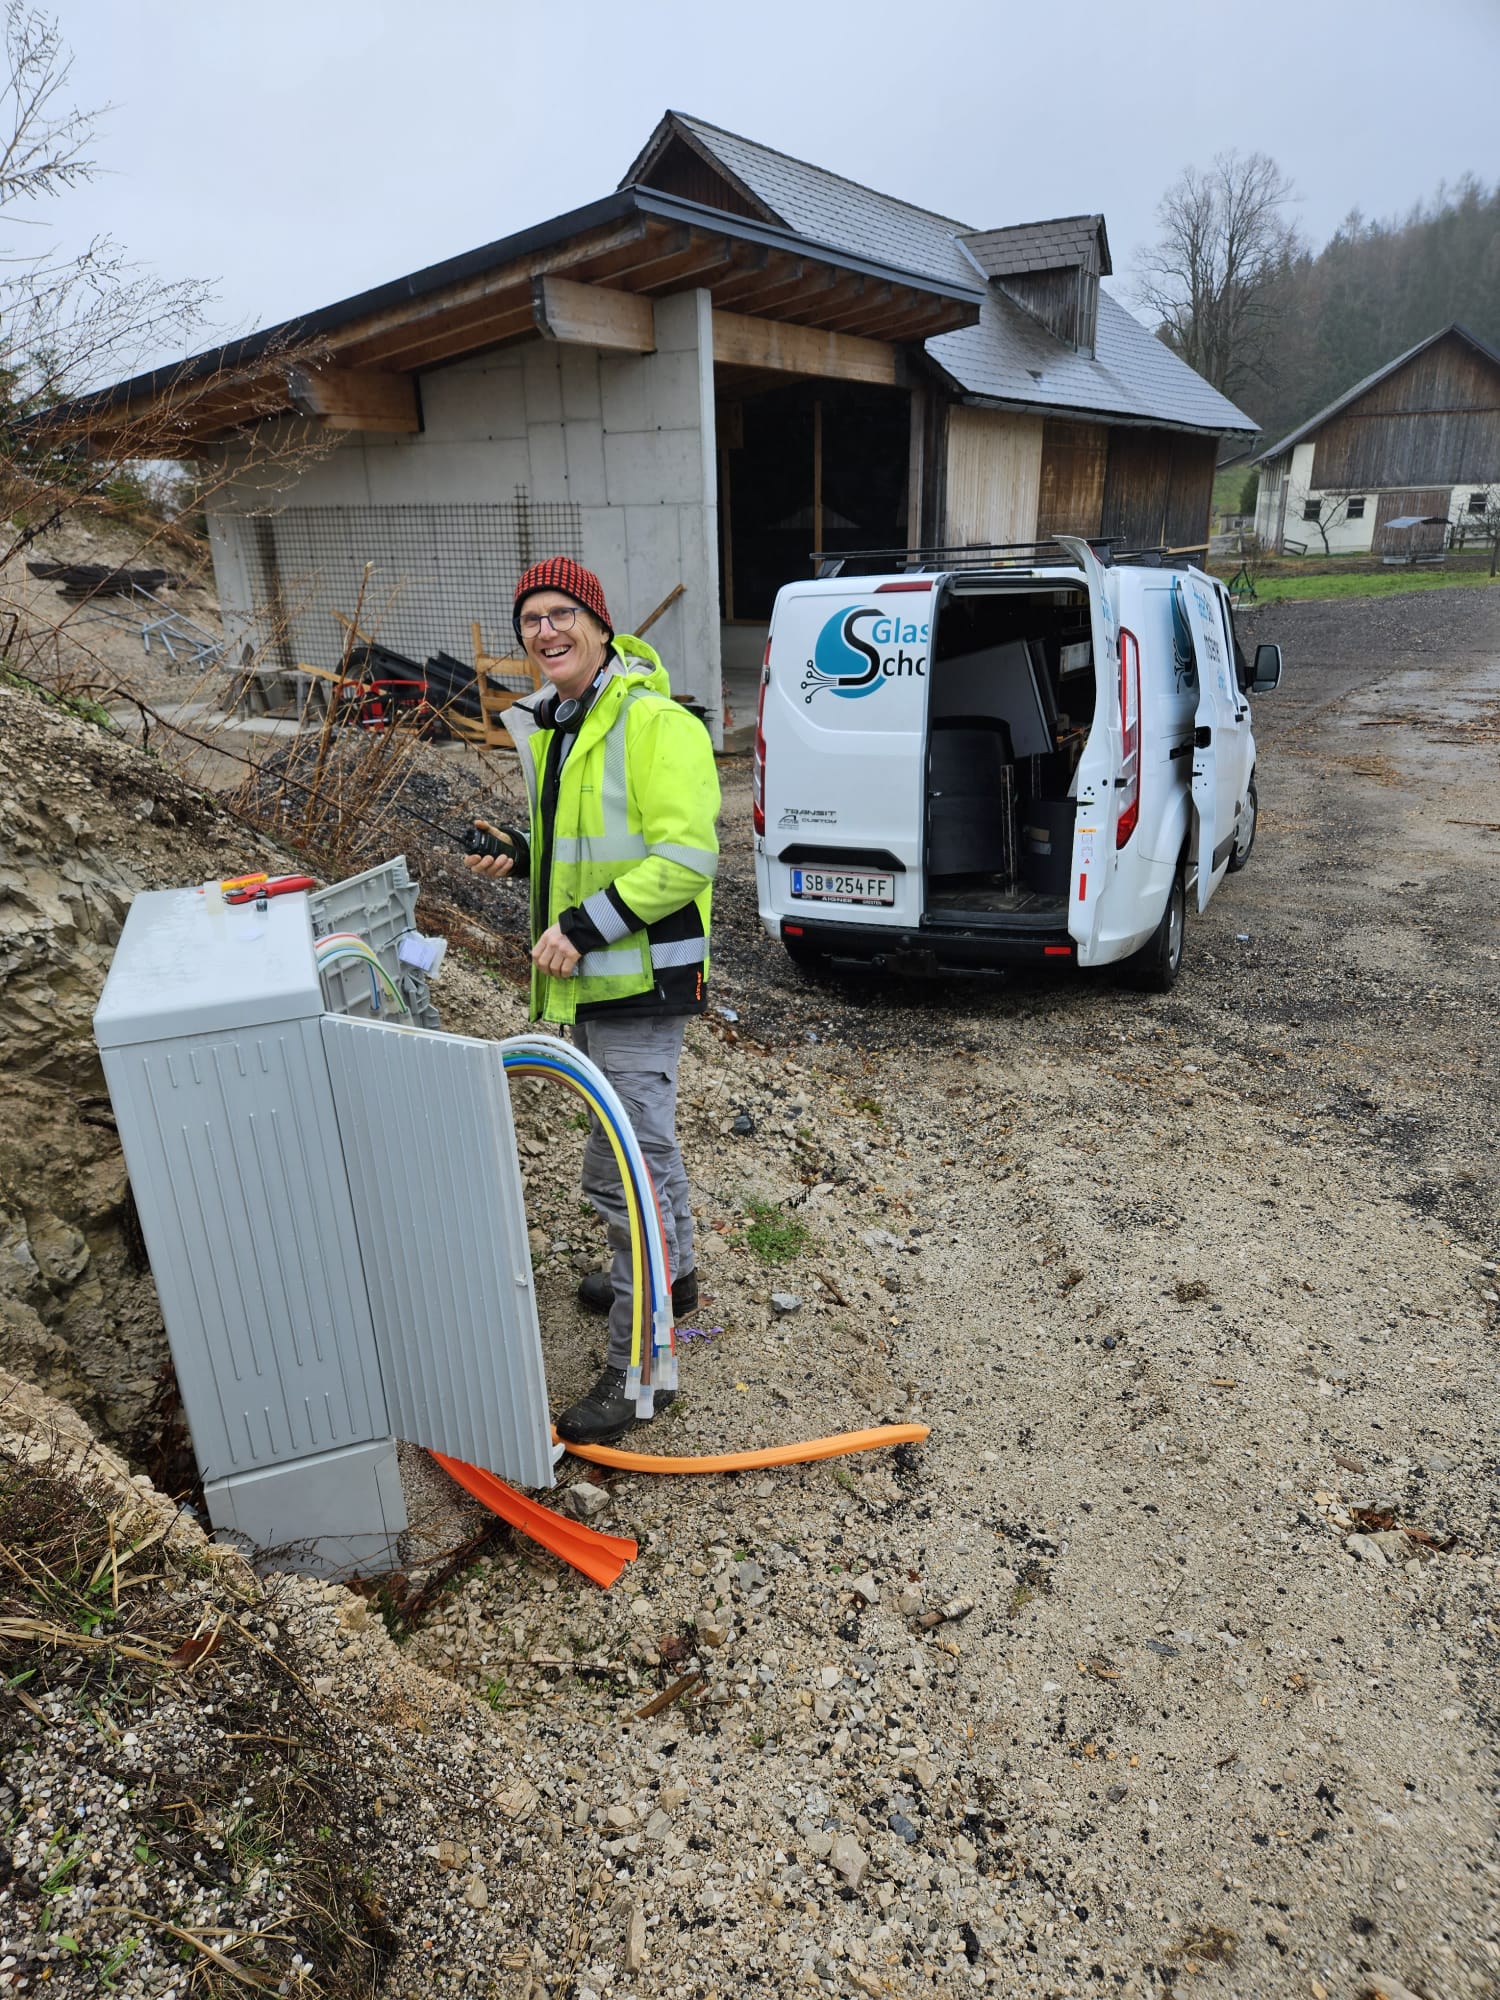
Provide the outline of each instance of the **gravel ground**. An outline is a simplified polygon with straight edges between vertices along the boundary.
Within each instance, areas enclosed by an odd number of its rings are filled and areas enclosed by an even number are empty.
[[[1497,1992],[1493,1818],[1497,1522],[1494,1080],[1481,1025],[1492,1011],[1497,835],[1455,822],[1487,818],[1500,694],[1500,603],[1455,599],[1276,608],[1246,623],[1288,650],[1286,689],[1261,705],[1260,851],[1190,929],[1185,975],[1173,996],[1146,1000],[1099,981],[930,989],[809,981],[768,952],[753,912],[743,774],[727,781],[729,871],[717,907],[719,1003],[736,1011],[736,1048],[700,1038],[686,1122],[719,1337],[688,1351],[685,1408],[664,1428],[685,1449],[713,1450],[911,1414],[933,1425],[922,1452],[740,1483],[612,1480],[607,1521],[643,1534],[643,1559],[604,1599],[504,1565],[413,1643],[421,1656],[476,1681],[526,1651],[679,1666],[706,1625],[709,1690],[622,1734],[620,1693],[578,1687],[587,1760],[549,1775],[568,1850],[616,1860],[655,1917],[649,1974],[621,1979],[621,1939],[601,1922],[594,1991],[995,1988],[1011,1992],[1356,1992],[1385,1976],[1437,1997]],[[792,1205],[816,1243],[778,1274],[735,1245],[739,1204],[755,1192]],[[567,1253],[558,1253],[548,1337],[568,1354]],[[958,1599],[975,1610],[921,1633],[909,1613]],[[499,1698],[524,1712],[541,1681],[511,1667]],[[733,1109],[757,1121],[753,1139],[724,1134]],[[804,1301],[784,1318],[768,1304],[773,1286]]]
[[[1086,977],[931,988],[803,978],[760,935],[748,862],[748,773],[726,763],[725,868],[715,921],[715,1013],[690,1033],[681,1128],[702,1225],[703,1326],[684,1346],[685,1395],[641,1440],[657,1450],[719,1451],[896,1419],[930,1424],[926,1446],[756,1477],[668,1480],[567,1470],[573,1506],[640,1540],[641,1556],[608,1594],[509,1541],[475,1565],[396,1654],[371,1620],[347,1683],[339,1602],[288,1624],[325,1657],[330,1712],[378,1713],[402,1814],[375,1872],[402,1942],[386,1990],[587,1998],[788,1992],[1106,1994],[1485,1996],[1500,1994],[1494,1794],[1500,1526],[1493,1062],[1500,606],[1492,592],[1435,593],[1374,603],[1268,607],[1245,623],[1287,649],[1285,688],[1257,706],[1262,814],[1256,855],[1190,928],[1177,991],[1150,999]],[[556,1102],[518,1092],[551,1390],[560,1405],[597,1365],[600,1329],[570,1299],[599,1242],[573,1191],[579,1138]],[[456,965],[438,990],[450,1026],[509,1032],[519,996]],[[467,1720],[411,1688],[454,1685],[478,1698]],[[409,1676],[406,1708],[381,1694],[387,1673]]]

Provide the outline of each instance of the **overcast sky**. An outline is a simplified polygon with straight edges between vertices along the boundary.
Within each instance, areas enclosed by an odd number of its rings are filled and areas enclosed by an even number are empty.
[[[1361,0],[1359,5],[1071,0],[1071,4],[761,0],[736,8],[671,0],[149,0],[54,0],[75,58],[74,93],[83,105],[111,104],[94,148],[105,175],[55,206],[69,245],[105,230],[159,276],[214,278],[218,328],[242,332],[320,306],[594,199],[611,190],[666,107],[680,109],[980,228],[1103,209],[1115,258],[1114,291],[1129,302],[1131,262],[1152,234],[1157,201],[1182,169],[1230,148],[1269,152],[1296,183],[1300,226],[1317,246],[1354,206],[1375,217],[1401,211],[1464,173],[1500,180],[1500,0]]]

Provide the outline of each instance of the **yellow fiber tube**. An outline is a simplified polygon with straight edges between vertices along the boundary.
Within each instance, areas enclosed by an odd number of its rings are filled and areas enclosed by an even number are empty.
[[[639,1369],[642,1355],[643,1280],[648,1280],[639,1203],[623,1147],[603,1106],[580,1078],[565,1074],[563,1080],[576,1090],[594,1112],[611,1145],[626,1195],[630,1226],[633,1281],[631,1366]],[[560,1074],[560,1069],[538,1067],[533,1073],[549,1077]],[[509,1066],[517,1073],[526,1074],[531,1066],[522,1061]]]

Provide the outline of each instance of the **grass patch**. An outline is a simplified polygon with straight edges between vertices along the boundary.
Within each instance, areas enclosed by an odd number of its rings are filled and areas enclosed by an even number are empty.
[[[751,1199],[745,1204],[749,1219],[744,1232],[745,1242],[763,1263],[772,1265],[790,1262],[803,1253],[811,1243],[811,1233],[806,1224],[774,1204],[758,1199]]]
[[[1477,587],[1500,584],[1500,577],[1492,578],[1481,570],[1455,571],[1402,569],[1362,574],[1322,574],[1291,577],[1263,577],[1257,581],[1257,600],[1264,603],[1389,596],[1436,588]]]
[[[1237,514],[1240,510],[1240,502],[1251,470],[1247,462],[1241,462],[1216,472],[1212,487],[1211,514],[1216,522],[1220,514]]]
[[[0,686],[33,695],[50,707],[101,728],[112,734],[119,734],[107,708],[84,695],[51,689],[8,667],[0,666]]]

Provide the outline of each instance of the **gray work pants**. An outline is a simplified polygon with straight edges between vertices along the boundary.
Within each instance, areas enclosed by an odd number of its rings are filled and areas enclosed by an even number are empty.
[[[687,1179],[675,1131],[678,1070],[687,1021],[686,1015],[640,1015],[616,1021],[597,1019],[573,1024],[574,1043],[603,1072],[625,1106],[656,1188],[673,1280],[694,1269],[693,1227]],[[582,1166],[582,1189],[605,1223],[613,1254],[610,1274],[615,1294],[609,1318],[608,1366],[630,1365],[632,1296],[629,1218],[622,1184],[611,1143],[592,1113]],[[643,1318],[643,1352],[649,1337],[649,1318]]]

